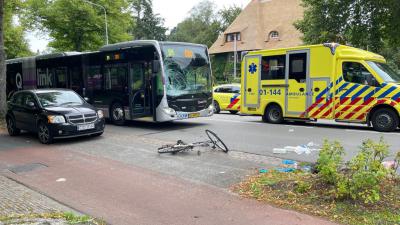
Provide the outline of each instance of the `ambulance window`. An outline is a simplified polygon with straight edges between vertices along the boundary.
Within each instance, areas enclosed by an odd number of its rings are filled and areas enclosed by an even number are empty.
[[[307,53],[300,53],[298,54],[291,54],[289,57],[289,79],[294,79],[298,82],[301,83],[305,83],[306,81],[307,67]]]
[[[285,79],[285,68],[286,56],[284,55],[281,55],[277,56],[271,56],[263,57],[262,60],[262,70],[261,79],[264,80],[276,80]]]
[[[344,80],[348,82],[366,85],[370,85],[368,81],[372,81],[373,76],[362,64],[355,62],[344,62],[342,66],[343,68],[343,72]]]

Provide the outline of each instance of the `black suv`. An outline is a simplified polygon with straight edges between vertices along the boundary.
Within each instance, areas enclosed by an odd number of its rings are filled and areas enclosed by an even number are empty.
[[[8,132],[11,137],[20,134],[20,130],[24,130],[37,133],[41,143],[48,144],[52,143],[54,139],[69,138],[81,136],[99,136],[103,133],[105,125],[105,120],[102,110],[97,110],[78,95],[78,94],[71,90],[59,89],[41,89],[39,90],[29,90],[16,92],[9,101],[6,118]]]

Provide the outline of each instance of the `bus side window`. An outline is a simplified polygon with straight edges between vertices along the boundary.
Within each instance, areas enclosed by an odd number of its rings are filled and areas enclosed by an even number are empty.
[[[261,79],[264,80],[284,80],[285,78],[285,72],[286,56],[284,55],[280,55],[278,56],[270,56],[262,57],[262,70]]]
[[[105,69],[106,81],[106,89],[109,90],[117,91],[122,92],[126,90],[127,90],[127,83],[128,68],[124,66],[119,66],[117,67],[109,67]]]
[[[374,76],[360,63],[356,62],[345,62],[342,64],[343,72],[343,76],[345,81],[364,85],[374,85],[372,84],[367,83],[373,79],[370,79]]]
[[[70,71],[70,89],[71,89],[81,95],[83,95],[83,91],[82,93],[83,87],[83,81],[80,69],[79,67],[73,67]]]
[[[307,54],[305,53],[300,53],[296,54],[291,54],[289,57],[289,79],[294,79],[298,82],[300,83],[304,83],[306,82],[307,70]]]
[[[56,81],[55,87],[60,88],[66,88],[67,86],[67,69],[65,68],[57,68],[56,70],[55,68],[56,79],[55,83]]]
[[[103,75],[101,74],[101,70],[100,66],[91,66],[87,68],[87,77],[88,89],[93,91],[94,90],[103,90]]]

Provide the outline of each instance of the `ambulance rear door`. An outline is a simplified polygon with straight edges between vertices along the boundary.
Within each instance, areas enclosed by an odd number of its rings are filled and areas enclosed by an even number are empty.
[[[286,76],[285,78],[286,82],[287,90],[285,98],[285,117],[304,117],[306,110],[311,103],[312,99],[312,93],[310,81],[310,52],[309,48],[304,50],[294,51],[289,51],[286,56]]]
[[[244,74],[244,106],[247,107],[254,108],[258,108],[260,105],[261,78],[261,56],[259,55],[251,55],[245,57]]]

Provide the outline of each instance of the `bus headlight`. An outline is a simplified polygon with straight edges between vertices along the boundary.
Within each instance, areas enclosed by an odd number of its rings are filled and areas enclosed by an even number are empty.
[[[98,110],[97,113],[99,119],[100,119],[104,118],[104,114],[102,110]]]
[[[57,115],[49,115],[48,117],[47,115],[48,121],[49,123],[54,124],[61,124],[66,122],[65,118],[63,117],[65,116]]]
[[[172,115],[176,115],[176,111],[174,109],[167,107],[163,109],[166,114]]]

